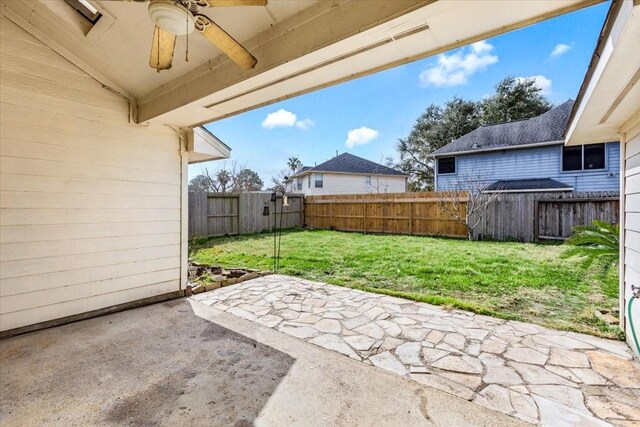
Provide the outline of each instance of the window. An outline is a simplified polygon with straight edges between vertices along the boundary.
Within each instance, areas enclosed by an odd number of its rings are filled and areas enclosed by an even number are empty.
[[[303,180],[300,178],[298,178],[297,181],[297,190],[302,190],[303,184]]]
[[[586,145],[585,144],[583,158],[584,156],[583,167],[585,170],[596,169],[605,169],[605,144],[594,144],[592,145]]]
[[[314,174],[315,180],[315,188],[323,188],[323,174]]]
[[[371,186],[372,181],[372,177],[370,176],[366,176],[365,179],[365,183],[367,186]]]
[[[456,157],[442,157],[437,159],[437,174],[456,174]]]
[[[563,147],[562,170],[565,171],[569,171],[582,170],[582,146],[571,146],[569,147]]]
[[[94,24],[100,19],[101,15],[99,11],[91,4],[86,0],[64,0],[77,11],[85,18],[90,22]]]
[[[596,144],[579,146],[568,146],[563,147],[562,156],[562,171],[596,170],[605,168],[605,143],[600,144]]]
[[[308,177],[308,188],[311,188],[311,174],[309,174]]]

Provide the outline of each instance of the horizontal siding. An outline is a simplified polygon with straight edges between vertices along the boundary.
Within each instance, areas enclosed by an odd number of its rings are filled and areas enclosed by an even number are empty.
[[[580,192],[605,191],[619,191],[620,155],[619,142],[607,143],[606,150],[606,169],[597,171],[573,172],[561,172],[561,145],[539,147],[463,155],[457,156],[456,174],[437,175],[437,190],[442,191],[455,188],[464,182],[465,175],[475,179],[479,177],[483,178],[487,184],[500,180],[542,178],[551,178],[563,183],[573,186],[575,191]]]
[[[303,177],[303,183],[302,190],[295,192],[301,192],[308,195],[358,194],[383,193],[394,193],[406,191],[405,177],[391,176],[372,176],[372,185],[366,184],[366,175],[333,174],[329,173],[323,173],[323,188],[315,188],[315,182],[312,175],[311,188],[308,188],[307,176]]]
[[[129,104],[3,17],[1,29],[0,67],[0,329],[5,330],[107,307],[180,289],[181,231],[181,164],[179,140],[172,130],[159,126],[139,126],[129,123]]]
[[[640,126],[636,126],[634,135],[628,135],[629,139],[626,143],[625,150],[626,157],[625,166],[625,222],[624,226],[625,230],[624,279],[624,287],[625,305],[629,302],[632,292],[631,285],[640,286]],[[635,302],[633,316],[636,331],[640,330],[640,304]],[[627,341],[633,347],[631,334],[627,333]]]
[[[31,308],[9,313],[0,313],[0,322],[4,328],[11,329],[20,325],[34,324],[60,318],[64,313],[79,314],[106,307],[155,296],[178,290],[176,284],[178,280],[171,280],[166,282],[146,284],[142,286],[84,297],[76,299],[72,296],[68,299],[43,306],[35,305]],[[5,298],[0,298],[0,310],[5,310],[7,306],[4,302]]]
[[[56,272],[49,272],[42,274],[3,279],[2,295],[25,294],[45,289],[65,288],[71,285],[81,285],[90,286],[96,283],[107,280],[123,280],[130,276],[171,269],[179,270],[180,258],[176,256],[164,258],[159,258],[152,260],[139,260],[101,266],[93,266],[85,268]]]

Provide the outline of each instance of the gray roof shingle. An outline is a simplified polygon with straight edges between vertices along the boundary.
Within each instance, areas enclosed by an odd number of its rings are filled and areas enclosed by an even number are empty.
[[[402,176],[406,175],[405,173],[371,161],[348,153],[344,153],[314,167],[304,167],[298,172],[294,176],[309,172],[327,172],[350,173],[378,175],[395,175]]]
[[[539,116],[528,119],[481,126],[433,152],[433,156],[439,156],[454,153],[460,153],[514,147],[525,145],[550,142],[563,140],[563,133],[567,124],[574,102],[573,100],[569,100]]]
[[[521,191],[544,190],[554,189],[555,190],[562,189],[568,191],[572,191],[573,187],[550,178],[542,178],[540,179],[527,179],[505,180],[499,180],[484,188],[483,191]]]

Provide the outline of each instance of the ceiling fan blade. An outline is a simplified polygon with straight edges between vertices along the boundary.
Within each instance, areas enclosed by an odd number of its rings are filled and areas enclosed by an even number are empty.
[[[215,7],[243,6],[265,6],[268,4],[268,0],[207,0],[210,6]]]
[[[201,33],[213,44],[221,50],[231,59],[237,64],[247,70],[254,68],[258,60],[250,54],[245,48],[215,23],[211,22]]]
[[[176,35],[166,31],[156,25],[153,36],[152,45],[149,63],[151,67],[159,71],[169,69],[172,67],[172,59],[176,41]]]

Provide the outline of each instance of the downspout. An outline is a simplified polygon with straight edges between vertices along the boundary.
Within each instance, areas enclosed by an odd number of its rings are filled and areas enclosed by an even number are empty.
[[[166,124],[164,125],[169,128],[177,135],[179,144],[180,164],[180,271],[179,290],[186,289],[188,278],[188,165],[187,132],[194,132],[190,129],[177,129],[170,125]]]
[[[188,159],[187,138],[181,135],[180,140],[181,179],[181,184],[180,201],[181,205],[180,214],[181,221],[180,226],[180,259],[181,261],[179,290],[187,289],[188,275],[188,217]]]
[[[626,312],[625,265],[625,227],[626,195],[625,197],[626,185],[625,175],[626,167],[626,133],[622,133],[620,139],[620,194],[619,203],[620,207],[619,222],[620,225],[619,238],[619,314],[620,328],[626,332]]]

